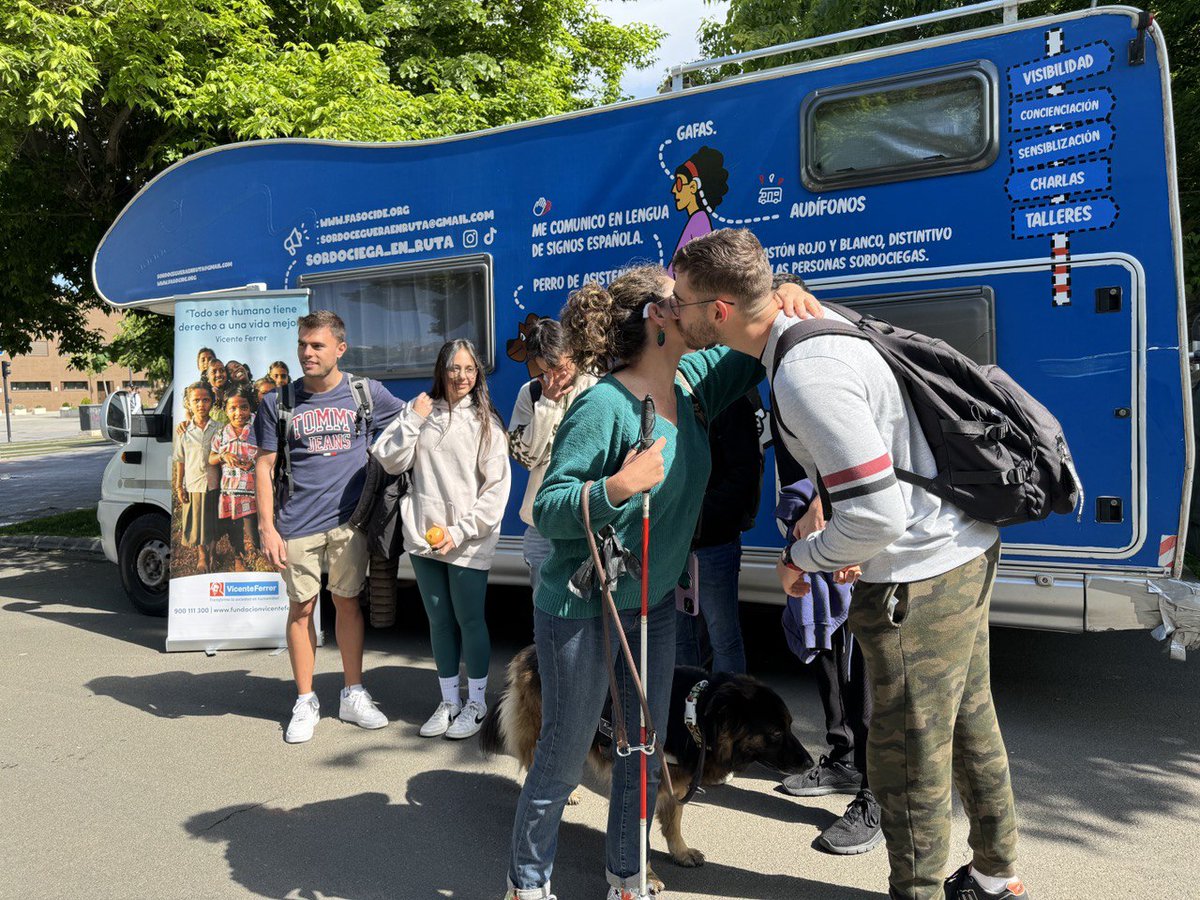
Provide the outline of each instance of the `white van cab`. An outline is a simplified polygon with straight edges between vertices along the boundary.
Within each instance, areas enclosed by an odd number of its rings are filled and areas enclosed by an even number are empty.
[[[119,566],[123,585],[132,603],[141,613],[165,617],[168,607],[171,497],[170,488],[172,391],[168,388],[153,411],[140,410],[126,390],[118,390],[108,397],[102,410],[101,431],[104,437],[122,446],[105,467],[97,512],[103,550],[108,559]]]

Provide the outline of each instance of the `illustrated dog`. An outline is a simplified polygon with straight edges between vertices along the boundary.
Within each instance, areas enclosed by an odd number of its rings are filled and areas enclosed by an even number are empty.
[[[700,668],[682,666],[675,668],[668,723],[656,723],[660,732],[666,731],[665,751],[674,788],[673,796],[660,780],[656,806],[659,823],[673,862],[688,867],[704,865],[704,853],[688,846],[681,833],[682,802],[701,764],[701,748],[684,720],[689,694],[694,694],[694,727],[705,743],[698,785],[723,784],[733,774],[757,762],[783,773],[806,771],[815,761],[791,730],[792,717],[783,699],[772,689],[750,676],[720,673],[708,674]],[[520,651],[508,665],[505,690],[481,727],[480,744],[486,754],[506,753],[516,758],[524,771],[530,770],[541,726],[542,710],[541,686],[535,647],[531,645]],[[612,744],[597,731],[588,758],[593,769],[603,777],[611,777]],[[704,680],[708,685],[698,692],[693,691]]]

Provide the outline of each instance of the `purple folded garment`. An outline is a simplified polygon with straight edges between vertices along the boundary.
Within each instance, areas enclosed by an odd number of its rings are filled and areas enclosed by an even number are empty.
[[[782,618],[782,622],[789,647],[804,663],[809,663],[823,650],[830,650],[832,634],[845,623],[848,616],[853,586],[835,584],[832,573],[813,573],[804,575],[804,579],[810,586],[810,592],[804,598],[788,597]],[[817,490],[812,480],[804,479],[781,489],[775,515],[784,525],[789,536],[795,524],[807,511],[817,494]]]

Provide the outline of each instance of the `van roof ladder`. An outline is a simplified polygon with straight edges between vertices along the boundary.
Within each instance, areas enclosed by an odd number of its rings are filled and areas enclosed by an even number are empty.
[[[697,61],[674,66],[670,71],[673,92],[683,91],[685,87],[685,77],[688,73],[727,64],[774,56],[841,42],[994,11],[1002,11],[1004,25],[1017,22],[1019,5],[1033,0],[986,0],[981,2],[957,8],[933,12],[904,19],[881,23],[834,34],[805,39],[755,50],[732,54],[708,60]]]

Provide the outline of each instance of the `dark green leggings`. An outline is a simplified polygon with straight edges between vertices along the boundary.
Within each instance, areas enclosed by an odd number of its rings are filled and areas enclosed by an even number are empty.
[[[468,678],[484,678],[488,676],[490,659],[490,639],[484,615],[484,609],[488,572],[451,565],[441,561],[410,554],[410,558],[430,625],[431,642],[439,677],[446,678],[458,675],[460,659],[465,658]]]

